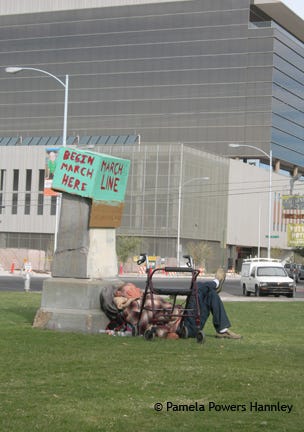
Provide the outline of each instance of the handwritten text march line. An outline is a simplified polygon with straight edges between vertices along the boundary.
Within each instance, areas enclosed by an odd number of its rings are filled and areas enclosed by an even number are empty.
[[[92,179],[95,171],[94,169],[87,166],[93,166],[95,161],[95,156],[83,154],[66,150],[63,156],[63,161],[59,170],[79,175],[85,178],[80,180],[79,178],[64,173],[62,179],[62,184],[74,190],[86,191],[87,187],[87,183],[84,179],[88,178]],[[100,190],[110,190],[114,192],[118,192],[120,177],[123,173],[124,164],[117,162],[112,162],[102,161],[100,167],[100,171],[102,174],[100,184]],[[69,163],[69,161],[73,161],[73,163]]]

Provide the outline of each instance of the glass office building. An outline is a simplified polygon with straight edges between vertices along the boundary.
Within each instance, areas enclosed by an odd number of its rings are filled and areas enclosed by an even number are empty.
[[[46,70],[62,79],[68,73],[70,80],[68,119],[68,135],[94,145],[97,151],[102,149],[88,137],[140,135],[141,150],[130,150],[130,157],[136,159],[136,171],[127,199],[121,233],[148,237],[152,252],[175,256],[176,250],[179,175],[189,171],[182,181],[209,176],[213,158],[217,160],[212,183],[225,186],[228,178],[228,168],[221,169],[223,157],[263,158],[262,154],[251,148],[232,149],[230,143],[254,146],[268,153],[272,148],[275,166],[292,172],[304,172],[303,146],[304,142],[304,48],[303,21],[291,13],[285,21],[287,8],[278,1],[271,5],[261,0],[248,0],[124,1],[88,1],[86,8],[76,6],[80,2],[62,0],[62,10],[42,9],[39,13],[30,1],[26,11],[18,9],[21,2],[16,1],[12,10],[0,9],[0,57],[2,66],[23,66]],[[64,91],[58,83],[37,71],[23,71],[15,75],[8,75],[3,68],[0,73],[0,137],[17,137],[21,143],[29,136],[61,136],[62,130]],[[219,248],[223,238],[222,227],[227,216],[220,185],[208,200],[219,200],[210,205],[211,222],[197,222],[198,215],[203,211],[206,198],[204,190],[190,198],[188,219],[183,213],[180,238],[213,241]],[[180,165],[182,153],[193,159],[188,168]],[[113,153],[121,152],[113,145]],[[196,187],[211,188],[202,184]]]
[[[15,15],[1,15],[0,22],[1,65],[18,65],[45,69],[63,78],[66,73],[70,76],[69,114],[68,130],[70,135],[140,134],[143,143],[177,142],[217,154],[227,155],[227,143],[254,144],[268,151],[272,141],[275,157],[299,164],[299,149],[303,143],[303,42],[293,36],[248,0],[189,0],[191,1],[147,2],[142,4]],[[0,85],[1,104],[0,115],[0,136],[23,136],[60,135],[63,92],[56,82],[36,72],[23,72],[13,77],[2,71]]]

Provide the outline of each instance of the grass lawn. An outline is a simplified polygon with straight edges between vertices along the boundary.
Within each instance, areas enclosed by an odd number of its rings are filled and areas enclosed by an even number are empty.
[[[205,345],[198,345],[195,340],[169,340],[157,339],[151,343],[140,337],[116,337],[105,335],[88,335],[33,329],[31,325],[36,311],[40,304],[40,294],[0,292],[0,339],[1,364],[0,373],[0,431],[11,432],[76,432],[102,431],[109,432],[127,432],[202,431],[206,432],[303,431],[303,376],[304,354],[303,333],[304,329],[303,316],[304,302],[254,302],[226,303],[225,307],[233,324],[233,330],[245,336],[240,341],[215,339],[210,318],[205,329],[207,340]],[[280,406],[280,411],[260,411],[270,405]],[[293,405],[290,413],[283,411],[287,405]],[[158,403],[164,408],[158,412],[154,407]]]

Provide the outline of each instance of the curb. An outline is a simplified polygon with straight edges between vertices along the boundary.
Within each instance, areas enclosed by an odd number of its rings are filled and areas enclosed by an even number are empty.
[[[252,302],[250,303],[257,302],[285,302],[283,303],[290,302],[299,302],[304,301],[304,297],[300,297],[288,298],[284,296],[278,297],[264,296],[266,297],[260,297],[248,296],[250,297],[244,296],[236,296],[228,293],[222,292],[221,294],[220,292],[220,297],[223,302]]]

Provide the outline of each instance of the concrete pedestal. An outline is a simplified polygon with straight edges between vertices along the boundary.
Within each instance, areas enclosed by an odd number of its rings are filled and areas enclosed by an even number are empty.
[[[100,301],[99,297],[103,287],[110,285],[119,285],[120,279],[87,280],[72,278],[51,278],[44,281],[42,296],[41,307],[37,312],[34,320],[33,327],[47,329],[75,332],[92,333],[97,333],[105,328],[109,321],[105,314],[100,310]]]
[[[90,200],[74,195],[63,193],[62,198],[61,210],[57,243],[57,249],[54,257],[52,269],[52,278],[44,281],[41,306],[36,315],[33,326],[39,328],[90,333],[96,333],[105,328],[109,320],[101,310],[99,297],[104,286],[115,284],[119,284],[116,252],[115,229],[109,228],[89,228],[89,221],[91,206]]]
[[[57,278],[74,278],[95,279],[116,277],[118,273],[116,251],[116,230],[113,228],[89,228],[89,223],[91,203],[88,199],[74,195],[62,194],[61,210],[60,215],[59,228],[57,238],[57,249],[55,253],[52,268],[52,276]]]

